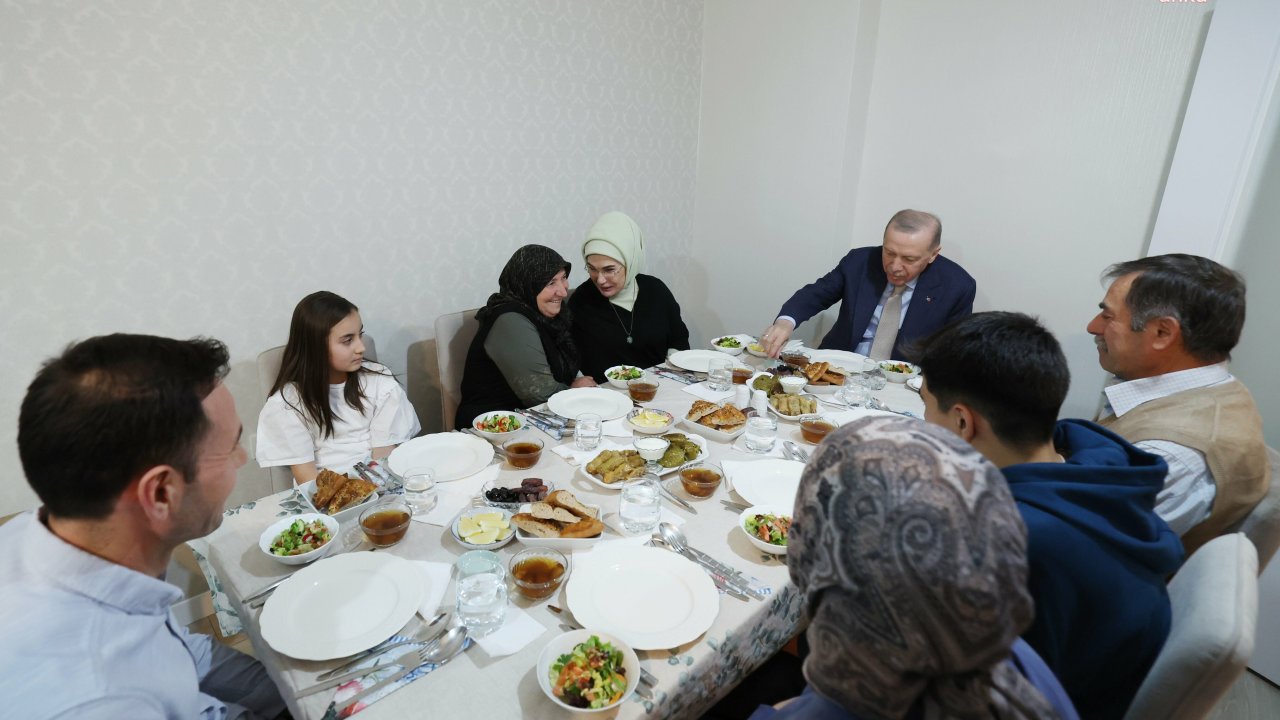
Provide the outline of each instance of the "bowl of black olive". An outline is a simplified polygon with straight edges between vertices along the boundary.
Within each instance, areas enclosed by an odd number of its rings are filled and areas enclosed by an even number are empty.
[[[482,494],[486,503],[491,506],[517,512],[522,504],[545,500],[549,493],[555,490],[555,485],[550,481],[537,478],[527,478],[517,481],[512,479],[499,477],[485,483],[482,488]]]

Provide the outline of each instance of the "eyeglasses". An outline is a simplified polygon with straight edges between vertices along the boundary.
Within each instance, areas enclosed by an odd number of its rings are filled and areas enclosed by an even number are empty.
[[[589,275],[593,277],[600,276],[610,280],[618,278],[624,271],[624,267],[617,265],[611,265],[601,269],[588,265],[586,269]]]

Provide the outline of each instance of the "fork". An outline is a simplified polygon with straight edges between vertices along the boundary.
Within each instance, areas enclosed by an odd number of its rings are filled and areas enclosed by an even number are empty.
[[[330,688],[337,687],[352,679],[362,677],[395,665],[406,668],[423,664],[434,649],[437,643],[433,641],[428,643],[422,647],[405,653],[395,658],[393,662],[373,667],[354,670],[334,677],[301,690],[295,695],[298,699]]]

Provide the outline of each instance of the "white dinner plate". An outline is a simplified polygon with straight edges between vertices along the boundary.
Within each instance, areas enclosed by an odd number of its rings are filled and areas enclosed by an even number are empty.
[[[583,388],[573,388],[555,393],[547,400],[547,406],[552,412],[561,417],[574,420],[584,413],[593,413],[599,415],[604,422],[624,417],[633,407],[628,396],[611,390],[595,387],[585,387]]]
[[[600,453],[598,453],[578,467],[578,473],[589,482],[603,489],[612,491],[621,490],[623,483],[608,484],[586,471],[586,465],[598,457]],[[687,433],[679,433],[685,435],[688,439],[699,447],[700,451],[699,455],[689,462],[705,461],[708,459],[707,442],[704,437]],[[670,468],[663,468],[659,471],[658,476],[667,476],[678,471],[683,464]],[[670,432],[678,432],[674,430]]]
[[[719,611],[719,595],[710,577],[696,564],[668,550],[637,546],[614,546],[595,550],[578,561],[566,587],[567,602],[573,615],[584,627],[609,632],[638,650],[657,650],[677,647],[694,640],[710,628]]]
[[[458,480],[474,474],[485,468],[494,457],[494,447],[487,441],[470,433],[453,432],[427,435],[409,440],[394,449],[387,458],[388,464],[395,473],[402,476],[406,471],[420,467],[433,468],[436,482],[446,482]]]
[[[722,464],[729,487],[752,506],[771,506],[792,507],[797,493],[804,464],[791,460],[766,459],[749,462],[726,462]]]
[[[427,595],[428,583],[425,574],[410,562],[388,553],[352,552],[321,560],[300,570],[279,587],[266,602],[259,621],[263,639],[276,651],[293,658],[305,660],[331,660],[368,649],[392,636],[408,622]]]
[[[724,353],[719,351],[706,349],[692,349],[679,351],[670,355],[667,360],[673,366],[690,371],[704,373],[708,372],[708,362],[713,359],[718,360],[724,360],[728,356]],[[736,362],[731,359],[731,364],[740,364]]]

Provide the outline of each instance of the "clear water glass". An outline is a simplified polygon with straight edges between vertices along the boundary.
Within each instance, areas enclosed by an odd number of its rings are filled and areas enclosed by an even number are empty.
[[[838,392],[836,398],[840,401],[851,407],[861,407],[865,406],[871,397],[872,390],[867,385],[862,376],[853,376]]]
[[[434,470],[430,468],[414,468],[407,471],[404,475],[404,498],[413,510],[414,515],[423,515],[431,511],[436,506],[438,499]]]
[[[584,413],[575,418],[574,439],[577,450],[593,450],[597,448],[600,442],[602,434],[602,419],[600,415],[593,413]]]
[[[623,485],[619,498],[619,513],[623,527],[628,533],[645,534],[651,533],[659,524],[661,501],[658,476],[647,474],[640,478],[628,482]]]
[[[864,361],[861,375],[857,378],[867,387],[872,391],[878,391],[884,389],[887,383],[887,380],[879,366],[879,361],[869,358]]]
[[[754,453],[765,454],[772,450],[776,442],[778,425],[776,420],[771,417],[764,417],[756,416],[748,420],[744,434],[744,443],[747,449]]]
[[[727,358],[716,358],[708,361],[708,375],[707,384],[709,389],[718,392],[722,392],[730,390],[732,386],[732,361]]]
[[[477,550],[465,553],[454,563],[457,575],[456,590],[456,610],[459,620],[466,626],[473,637],[484,637],[501,627],[505,618],[508,597],[505,568],[499,556],[494,552]]]

